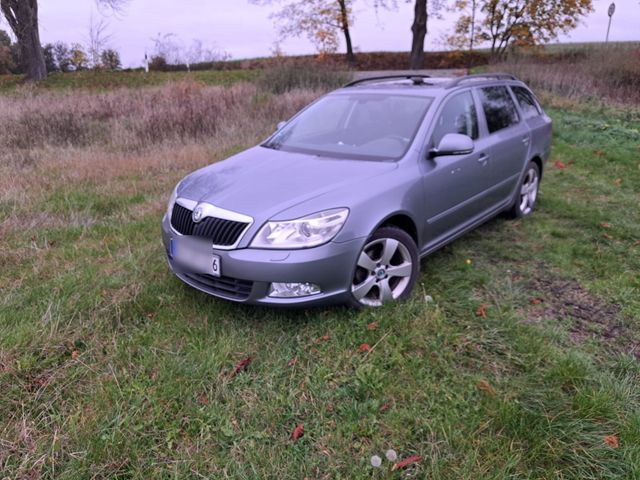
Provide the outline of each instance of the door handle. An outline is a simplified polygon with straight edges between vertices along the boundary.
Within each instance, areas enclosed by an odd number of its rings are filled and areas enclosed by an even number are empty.
[[[530,140],[531,139],[527,136],[522,139],[523,144],[527,146],[529,145]]]
[[[484,164],[488,162],[490,158],[490,156],[485,153],[482,153],[479,157],[477,161],[480,163]]]

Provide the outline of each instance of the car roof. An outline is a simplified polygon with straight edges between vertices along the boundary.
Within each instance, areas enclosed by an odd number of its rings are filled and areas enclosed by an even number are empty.
[[[337,90],[339,92],[378,93],[382,92],[392,94],[405,94],[409,92],[413,95],[436,97],[444,96],[450,92],[465,87],[504,84],[526,86],[518,78],[511,74],[505,73],[487,73],[454,77],[432,77],[425,75],[417,75],[411,74],[382,76],[357,79]]]

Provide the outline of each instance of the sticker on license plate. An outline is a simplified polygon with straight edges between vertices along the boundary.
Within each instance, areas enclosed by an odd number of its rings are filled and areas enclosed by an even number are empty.
[[[217,277],[221,276],[221,261],[220,256],[216,255],[211,252],[211,244],[207,242],[190,238],[172,238],[170,241],[170,254],[174,261],[194,272],[212,275]]]

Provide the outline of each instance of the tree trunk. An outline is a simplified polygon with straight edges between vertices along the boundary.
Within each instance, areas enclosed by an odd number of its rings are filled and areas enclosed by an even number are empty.
[[[341,29],[343,32],[345,39],[346,46],[347,52],[347,60],[349,64],[354,65],[356,61],[355,55],[353,49],[349,25],[349,14],[346,3],[346,0],[338,0],[340,11],[340,15]]]
[[[469,51],[472,52],[474,47],[475,32],[476,12],[477,4],[476,0],[472,0],[472,6],[471,25],[470,38]]]
[[[427,21],[428,17],[427,8],[427,0],[415,0],[414,19],[411,29],[413,33],[410,60],[410,69],[422,69],[424,65],[424,43],[427,31]]]
[[[38,9],[37,0],[0,0],[0,8],[16,37],[20,48],[21,62],[28,81],[39,81],[45,79],[47,74],[44,56],[41,45],[39,36],[38,15]]]

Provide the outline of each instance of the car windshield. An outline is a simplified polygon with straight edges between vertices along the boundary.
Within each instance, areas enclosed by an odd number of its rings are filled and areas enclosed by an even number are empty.
[[[312,104],[264,143],[264,147],[287,151],[342,158],[370,160],[391,159],[398,159],[406,153],[433,99],[421,96],[378,94],[354,94],[331,94]]]

